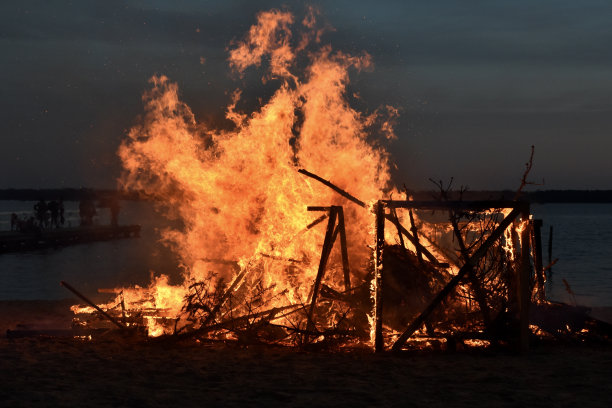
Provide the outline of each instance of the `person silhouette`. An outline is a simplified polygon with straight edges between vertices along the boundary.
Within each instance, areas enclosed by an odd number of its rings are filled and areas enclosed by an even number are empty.
[[[116,197],[114,197],[110,200],[109,205],[109,206],[111,217],[111,226],[113,227],[117,227],[118,225],[118,217],[120,210],[120,206],[118,201]]]
[[[63,198],[60,198],[59,201],[58,206],[59,216],[59,220],[62,227],[64,226],[65,222],[65,217],[64,215],[65,211],[63,202]]]
[[[11,216],[11,231],[16,231],[18,228],[19,222],[19,218],[17,214],[16,213],[12,213]]]
[[[51,219],[51,227],[59,228],[59,205],[57,201],[53,200],[48,203],[48,209],[50,213]]]
[[[38,224],[41,229],[45,227],[48,221],[48,217],[47,212],[48,208],[46,202],[41,198],[34,206],[35,215],[38,222]]]

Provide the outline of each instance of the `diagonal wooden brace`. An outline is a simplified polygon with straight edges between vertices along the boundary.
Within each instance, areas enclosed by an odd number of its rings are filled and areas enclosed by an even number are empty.
[[[435,309],[454,289],[464,277],[477,263],[486,253],[490,247],[499,239],[508,227],[522,212],[520,208],[514,208],[509,215],[505,217],[482,245],[474,252],[472,256],[467,259],[465,263],[458,272],[438,294],[421,314],[416,318],[413,321],[397,340],[392,347],[392,351],[400,351],[405,343]]]

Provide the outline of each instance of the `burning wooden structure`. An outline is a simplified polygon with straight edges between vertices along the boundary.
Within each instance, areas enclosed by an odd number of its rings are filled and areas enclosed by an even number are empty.
[[[193,337],[210,341],[235,341],[292,345],[347,346],[372,343],[376,351],[404,349],[407,342],[421,347],[425,344],[445,343],[447,348],[464,341],[492,345],[511,345],[526,350],[529,340],[529,307],[531,302],[544,302],[544,280],[537,222],[529,219],[529,203],[517,201],[416,201],[380,200],[371,207],[375,234],[372,257],[365,274],[351,273],[347,243],[344,206],[308,207],[308,211],[325,213],[306,226],[305,232],[327,220],[317,272],[306,303],[286,303],[269,309],[270,298],[283,295],[274,292],[274,284],[265,287],[260,280],[246,282],[261,272],[262,264],[242,266],[237,262],[219,259],[208,262],[224,265],[235,270],[235,277],[231,283],[193,282],[184,301],[182,322],[162,309],[146,307],[126,309],[122,292],[116,307],[103,310],[89,301],[99,315],[121,330],[132,329],[143,331],[151,320],[164,329],[165,338]],[[368,207],[365,203],[331,183],[305,170],[299,170],[302,174],[319,181],[357,206]],[[269,255],[262,259],[285,263],[287,275],[298,269],[304,260],[277,258]],[[339,245],[339,267],[329,265],[330,255],[337,241]],[[443,236],[435,237],[435,230],[427,227],[428,216],[433,224],[445,225]],[[401,223],[398,211],[408,211],[411,225],[409,229]],[[87,319],[77,324],[81,328],[92,324],[91,309],[85,309]],[[342,289],[336,288],[328,281],[342,282]],[[399,244],[389,243],[393,236]],[[452,246],[443,244],[450,239]]]
[[[537,238],[536,224],[529,221],[529,205],[523,202],[399,201],[390,199],[404,193],[392,187],[390,155],[375,139],[394,140],[393,121],[399,111],[389,105],[368,113],[352,109],[348,72],[371,67],[371,57],[366,53],[351,55],[320,44],[314,13],[302,20],[303,35],[292,35],[295,17],[287,11],[272,10],[258,13],[256,23],[229,53],[230,66],[240,77],[248,67],[267,67],[262,81],[280,86],[258,110],[248,113],[236,111],[241,94],[236,91],[225,115],[234,128],[222,130],[198,121],[188,105],[179,98],[178,86],[163,75],[151,78],[152,89],[144,94],[145,111],[140,123],[133,127],[118,151],[124,167],[123,184],[155,199],[164,214],[181,226],[162,231],[162,239],[179,257],[183,269],[180,282],[170,283],[168,276],[158,275],[146,288],[119,288],[114,300],[100,308],[115,320],[120,331],[142,328],[151,336],[173,339],[195,338],[202,341],[278,344],[305,347],[372,346],[378,351],[434,344],[468,342],[527,347],[529,332],[529,305],[544,300],[544,279]],[[76,310],[83,324],[91,326],[100,312],[91,307]],[[300,44],[292,44],[292,38],[301,38]]]

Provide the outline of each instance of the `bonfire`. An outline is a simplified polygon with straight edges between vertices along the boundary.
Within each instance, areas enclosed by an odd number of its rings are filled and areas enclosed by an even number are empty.
[[[228,66],[239,79],[249,70],[263,72],[261,82],[277,86],[271,97],[252,113],[241,112],[241,91],[236,89],[225,114],[232,128],[216,129],[197,120],[189,106],[180,99],[179,86],[163,75],[151,78],[151,89],[144,94],[145,113],[118,150],[124,169],[121,187],[142,192],[164,216],[179,221],[180,227],[163,230],[161,239],[178,254],[182,268],[182,282],[173,285],[161,270],[148,287],[116,288],[116,298],[104,305],[75,306],[76,325],[86,330],[108,323],[125,332],[137,332],[153,337],[314,347],[366,347],[403,349],[409,342],[423,344],[526,344],[529,333],[527,312],[531,301],[544,303],[544,270],[538,250],[531,251],[535,237],[528,204],[518,201],[478,203],[464,202],[444,190],[433,200],[416,202],[407,190],[391,186],[389,153],[383,147],[394,139],[393,122],[399,111],[389,105],[363,113],[350,106],[358,96],[348,92],[349,75],[374,66],[369,54],[350,55],[325,44],[313,8],[301,22],[290,12],[275,10],[261,12],[247,34],[229,48]]]

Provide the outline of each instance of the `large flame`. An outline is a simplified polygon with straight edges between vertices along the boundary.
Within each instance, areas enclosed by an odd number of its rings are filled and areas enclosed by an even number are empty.
[[[276,296],[269,296],[269,302],[283,304],[306,302],[316,273],[325,231],[325,222],[305,233],[305,227],[322,214],[306,211],[309,205],[344,205],[351,271],[355,280],[364,279],[366,264],[370,256],[372,217],[368,210],[354,205],[327,187],[296,172],[300,168],[308,169],[367,202],[381,198],[389,182],[388,155],[381,147],[373,144],[369,132],[380,115],[361,113],[350,106],[347,97],[350,70],[360,70],[372,64],[369,54],[355,56],[335,51],[328,45],[312,50],[320,40],[321,30],[316,30],[313,10],[302,22],[304,33],[296,45],[291,44],[294,17],[291,13],[272,10],[259,13],[248,34],[229,51],[229,66],[241,75],[252,66],[267,66],[263,81],[275,80],[280,85],[269,100],[252,114],[237,112],[236,105],[242,95],[236,91],[225,116],[235,124],[233,130],[217,130],[197,121],[191,109],[180,99],[178,86],[165,76],[151,77],[152,89],[144,94],[145,114],[141,124],[132,128],[118,152],[126,170],[121,182],[126,187],[142,190],[164,205],[166,216],[182,220],[181,228],[164,230],[163,239],[179,254],[184,270],[184,284],[173,286],[163,277],[154,280],[147,292],[152,300],[149,306],[168,309],[178,317],[190,285],[195,282],[230,283],[240,269],[251,274],[250,281],[272,288]],[[341,281],[333,271],[326,275],[329,284],[339,286]],[[306,55],[309,61],[306,68],[298,66],[297,55]],[[386,121],[380,131],[392,136],[393,130]],[[298,261],[299,268],[287,268],[288,259]],[[388,107],[391,116],[398,112]]]

